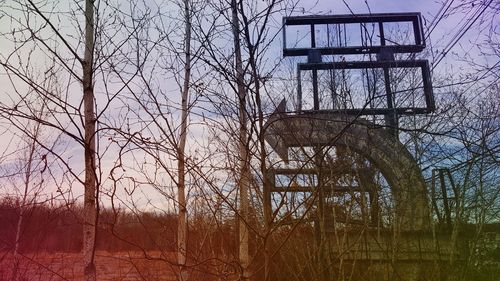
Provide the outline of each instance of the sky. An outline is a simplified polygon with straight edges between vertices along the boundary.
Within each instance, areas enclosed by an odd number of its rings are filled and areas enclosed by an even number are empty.
[[[413,1],[391,0],[373,0],[369,1],[353,0],[318,0],[316,1],[299,1],[294,15],[311,15],[318,14],[325,15],[329,14],[374,13],[420,12],[427,23],[431,22],[442,6],[444,1],[429,0]],[[455,75],[454,70],[461,67],[459,63],[456,63],[456,55],[461,55],[468,54],[480,64],[493,64],[497,62],[498,58],[480,56],[478,50],[471,47],[471,42],[483,39],[476,37],[478,33],[472,28],[448,54],[436,70],[444,72],[449,72]],[[459,32],[463,22],[468,16],[459,14],[454,16],[442,19],[437,25],[430,36],[430,40],[437,54],[450,40],[455,33]],[[65,157],[71,158],[76,170],[82,170],[82,158],[83,154],[78,147],[70,147],[65,152]],[[9,53],[12,47],[2,38],[0,38],[0,60],[5,60],[4,54]],[[8,19],[4,17],[0,19],[0,34],[10,33],[10,25]],[[12,89],[7,86],[0,87],[0,101],[6,101]],[[2,68],[0,68],[0,85],[9,85],[10,83]],[[10,144],[11,135],[4,133],[0,138],[0,143],[4,145]],[[74,23],[64,23],[61,32],[69,32],[72,30]],[[281,56],[281,38],[278,37],[273,46]],[[35,56],[35,63],[44,64],[43,56]],[[193,126],[192,136],[204,136],[203,131],[195,131]],[[114,161],[114,159],[104,159],[103,165],[108,165]],[[78,92],[78,84],[71,84],[71,86]],[[173,84],[173,81],[163,81],[167,84]],[[169,9],[169,6],[162,6],[163,9]],[[81,192],[75,192],[77,198]],[[498,17],[495,19],[498,24]],[[280,22],[279,18],[275,22]],[[19,89],[24,89],[21,85]],[[495,5],[496,1],[492,4]]]

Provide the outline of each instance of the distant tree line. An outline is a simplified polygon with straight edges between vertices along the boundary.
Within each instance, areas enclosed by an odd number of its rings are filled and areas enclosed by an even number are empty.
[[[137,213],[126,211],[122,209],[106,209],[100,211],[98,220],[99,224],[97,250],[112,251],[149,251],[153,250],[169,252],[175,251],[177,238],[177,215],[173,213],[141,212]],[[79,204],[63,204],[40,203],[25,207],[25,222],[22,226],[19,244],[19,251],[23,253],[46,251],[51,252],[79,252],[82,248],[82,218],[83,206]],[[0,200],[0,249],[4,251],[11,251],[15,244],[17,223],[20,212],[20,198],[5,197]],[[224,230],[231,227],[229,221],[227,226],[223,226],[211,237],[210,241],[218,241],[215,249],[227,248],[236,246],[236,241],[231,242],[230,231],[223,234]],[[204,239],[203,223],[199,217],[196,222],[199,228],[193,230],[192,240],[190,244],[195,244]]]

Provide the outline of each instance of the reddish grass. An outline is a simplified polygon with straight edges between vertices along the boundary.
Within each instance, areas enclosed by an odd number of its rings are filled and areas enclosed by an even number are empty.
[[[83,280],[83,258],[81,253],[48,253],[24,254],[19,256],[18,268],[16,273],[15,268],[16,263],[12,253],[0,252],[0,280],[15,280],[15,273],[19,281],[38,280],[48,281],[71,280]],[[161,252],[148,252],[150,259],[145,258],[143,254],[139,252],[115,252],[111,253],[103,251],[97,251],[96,258],[97,279],[107,281],[132,280],[170,281],[176,279],[173,267],[164,259],[173,260],[175,253],[169,253],[160,260]]]

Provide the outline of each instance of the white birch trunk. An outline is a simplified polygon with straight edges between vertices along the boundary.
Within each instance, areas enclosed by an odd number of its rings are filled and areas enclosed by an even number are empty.
[[[94,108],[93,73],[94,30],[94,13],[93,0],[86,0],[85,4],[85,48],[83,65],[83,95],[85,130],[84,150],[85,168],[84,199],[83,249],[84,267],[84,281],[96,281],[96,268],[94,263],[96,239],[96,221],[97,217],[96,204],[96,186],[97,180],[96,175],[95,136],[96,124]]]
[[[238,16],[237,4],[236,0],[231,0],[232,20],[232,25],[234,41],[236,74],[236,80],[238,92],[239,106],[239,154],[240,178],[238,183],[239,193],[239,260],[242,271],[241,280],[248,280],[250,276],[249,271],[250,256],[249,255],[249,231],[247,226],[249,207],[249,161],[247,127],[246,104],[246,95],[240,43],[240,30]]]
[[[187,134],[187,126],[190,75],[191,69],[191,22],[189,0],[184,0],[185,38],[185,50],[184,77],[181,100],[181,125],[180,138],[178,148],[178,202],[179,206],[178,223],[178,238],[177,242],[178,252],[178,262],[181,267],[180,278],[181,281],[186,281],[188,278],[188,272],[186,267],[187,257],[187,215],[185,189],[185,150]]]

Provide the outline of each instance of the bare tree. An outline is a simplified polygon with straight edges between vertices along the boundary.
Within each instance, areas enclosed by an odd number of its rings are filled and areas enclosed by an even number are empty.
[[[178,263],[183,267],[180,280],[184,281],[188,279],[187,271],[185,269],[187,258],[188,224],[187,219],[187,207],[185,187],[186,185],[186,174],[185,155],[187,135],[188,115],[189,108],[188,107],[190,86],[191,70],[191,19],[192,13],[189,0],[184,0],[185,37],[184,42],[185,47],[184,78],[181,100],[181,124],[178,149],[178,197],[179,211],[178,234]]]
[[[38,129],[49,128],[62,135],[65,140],[72,141],[83,149],[84,168],[74,162],[65,155],[40,142],[35,135],[30,137],[57,160],[63,170],[60,174],[69,175],[82,184],[84,191],[84,244],[83,248],[84,262],[84,270],[85,280],[96,280],[95,262],[97,217],[97,197],[102,169],[98,162],[96,137],[97,131],[98,115],[102,115],[115,96],[111,95],[102,103],[104,110],[96,115],[95,77],[97,68],[103,65],[97,62],[108,59],[96,55],[96,37],[105,38],[103,30],[98,37],[95,31],[97,24],[94,20],[96,1],[88,0],[82,5],[78,2],[70,3],[69,8],[61,6],[55,1],[15,1],[2,4],[2,17],[10,22],[10,31],[4,34],[8,40],[9,48],[2,56],[0,63],[6,76],[10,81],[8,92],[9,101],[3,100],[1,106],[2,117],[14,124],[29,121],[35,122]],[[50,88],[37,76],[39,72],[52,75],[66,82],[59,92]],[[41,118],[38,114],[39,110],[33,106],[35,100],[40,100],[47,117]],[[69,23],[75,23],[74,36],[61,30],[67,28],[65,20]],[[73,95],[75,84],[81,86],[82,98],[78,99]],[[84,27],[80,29],[77,14],[84,17]],[[80,179],[80,168],[85,172],[84,180]],[[101,45],[100,53],[109,46]],[[65,15],[62,9],[70,9]],[[78,54],[83,51],[83,56]]]
[[[85,157],[84,210],[83,244],[84,264],[84,272],[85,280],[92,281],[97,280],[95,262],[97,218],[96,201],[97,182],[96,167],[96,140],[95,136],[96,132],[95,98],[94,91],[94,82],[93,78],[94,72],[94,18],[94,0],[87,0],[85,3],[85,39],[84,43],[85,49],[82,63],[83,77],[82,81],[83,87],[84,121],[84,153]]]
[[[35,131],[29,133],[21,205],[29,204],[28,185],[34,180],[33,167],[47,163],[37,153],[54,160],[59,172],[50,175],[60,188],[83,197],[83,270],[86,280],[97,280],[95,256],[100,239],[115,239],[112,245],[124,245],[142,260],[132,263],[139,272],[144,260],[159,262],[183,281],[199,278],[257,280],[361,279],[367,268],[378,267],[349,256],[362,244],[375,241],[385,246],[393,242],[379,237],[399,237],[403,225],[425,224],[427,219],[418,214],[402,222],[399,212],[412,212],[411,208],[395,204],[398,189],[389,189],[390,180],[364,151],[375,147],[384,153],[404,154],[409,159],[406,148],[397,140],[371,143],[351,132],[357,129],[376,133],[365,133],[373,140],[384,133],[384,118],[341,118],[333,123],[340,124],[326,145],[289,150],[296,162],[284,165],[266,142],[266,122],[284,96],[294,103],[297,82],[277,54],[276,39],[281,32],[280,17],[295,8],[289,1],[162,1],[153,3],[139,0],[128,3],[89,0],[69,3],[68,8],[57,0],[0,2],[0,18],[10,27],[2,36],[8,44],[0,56],[3,77],[10,83],[0,101],[1,121],[28,132],[26,124],[34,124]],[[434,227],[439,230],[444,212],[452,227],[449,237],[457,254],[462,231],[474,226],[475,237],[469,252],[487,248],[480,242],[490,223],[498,222],[498,107],[490,102],[498,99],[498,63],[482,65],[466,56],[462,61],[474,66],[478,72],[462,77],[460,83],[440,84],[435,89],[446,89],[450,93],[438,93],[443,109],[429,117],[402,118],[396,126],[401,140],[427,172],[438,166],[449,165],[452,174],[441,197],[436,196]],[[372,109],[385,104],[381,71],[363,71],[359,77],[348,71],[333,70],[318,76],[321,101],[338,110],[346,110],[358,105]],[[415,104],[421,81],[413,71],[389,71],[396,103]],[[459,3],[452,11],[473,11],[467,24],[477,22],[481,15],[493,15],[489,0],[470,10],[469,5],[477,2]],[[361,191],[346,191],[343,196],[323,190],[307,191],[305,185],[360,185]],[[62,137],[69,149],[59,152],[37,134],[45,130]],[[325,41],[345,44],[348,33],[340,27],[326,26]],[[388,246],[382,254],[396,272],[398,249]],[[468,277],[474,266],[484,264],[481,256],[471,254],[462,275]],[[363,43],[367,47],[374,38],[374,27],[360,26]],[[398,171],[398,181],[407,183],[420,175]],[[484,53],[498,55],[492,38],[482,49]],[[44,83],[46,74],[61,82],[57,90]],[[268,177],[277,168],[289,169],[288,174]],[[112,207],[99,216],[99,204],[108,204]],[[270,186],[284,191],[268,198]],[[474,89],[481,103],[472,102],[469,94]],[[17,235],[26,217],[21,208]],[[444,50],[448,52],[462,34],[458,34]],[[436,70],[434,81],[444,81],[454,75],[440,77]],[[393,35],[405,38],[409,35],[396,28]],[[300,144],[298,131],[288,136]],[[296,126],[301,131],[320,129]],[[364,59],[373,60],[375,55],[363,55]],[[435,66],[446,56],[438,55]],[[321,173],[306,173],[320,167]],[[39,103],[46,113],[41,117]],[[83,158],[71,155],[73,149]],[[17,236],[15,253],[20,247]],[[452,253],[450,263],[457,263]]]

